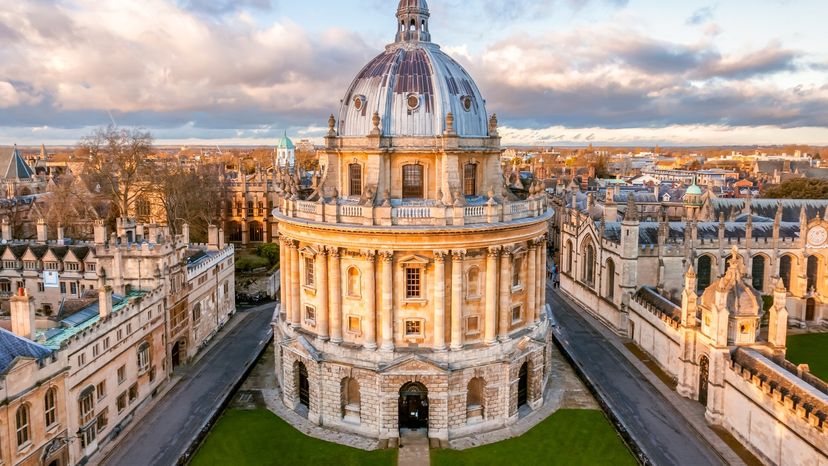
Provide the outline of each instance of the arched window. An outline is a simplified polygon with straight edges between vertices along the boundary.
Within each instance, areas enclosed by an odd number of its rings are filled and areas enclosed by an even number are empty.
[[[350,196],[362,196],[362,168],[360,164],[356,163],[349,164],[349,190]]]
[[[361,279],[359,270],[355,267],[350,267],[347,272],[347,290],[348,296],[353,297],[361,297]]]
[[[477,195],[477,163],[467,163],[464,167],[464,179],[463,183],[464,191],[464,195],[469,196],[473,196]]]
[[[137,216],[142,217],[146,217],[150,216],[151,212],[151,207],[149,202],[146,197],[142,196],[136,200],[136,212]]]
[[[91,385],[81,392],[78,400],[78,404],[80,417],[79,425],[85,425],[93,419],[94,415],[94,387]]]
[[[586,284],[590,286],[594,285],[595,281],[595,271],[594,267],[595,259],[595,250],[593,245],[590,243],[585,246],[584,251],[584,261],[582,267],[582,279]]]
[[[816,290],[817,286],[817,279],[819,267],[819,259],[817,255],[813,255],[808,257],[807,262],[807,290]]]
[[[360,418],[361,397],[360,392],[360,386],[357,380],[352,377],[346,377],[341,380],[341,415],[346,421],[359,422]]]
[[[15,418],[16,420],[16,428],[17,446],[20,447],[28,443],[31,439],[29,411],[29,406],[26,403],[17,409]]]
[[[467,387],[467,421],[482,420],[484,415],[485,397],[485,380],[479,377],[475,377],[470,380]]]
[[[195,304],[193,308],[192,315],[193,324],[197,324],[200,320],[201,316],[201,304],[200,302]]]
[[[138,371],[143,372],[149,369],[150,361],[150,346],[148,342],[144,341],[138,346],[137,353]]]
[[[424,198],[424,173],[422,165],[412,164],[403,166],[403,198]]]
[[[410,31],[416,31],[417,26],[416,25],[416,20],[412,19],[411,22],[410,27]]]
[[[732,256],[730,255],[728,255],[723,258],[724,272],[726,274],[729,269]]]
[[[47,428],[50,427],[56,423],[56,400],[57,394],[55,388],[51,388],[47,390],[44,399],[44,408],[45,424]]]
[[[710,286],[712,270],[712,260],[710,256],[706,255],[703,255],[698,258],[697,265],[697,292],[702,292]]]
[[[792,259],[790,255],[785,255],[780,258],[779,269],[779,275],[782,280],[785,287],[789,292],[791,288],[791,279]]]
[[[480,270],[477,266],[473,266],[468,270],[467,275],[467,298],[476,298],[480,296]]]
[[[570,240],[569,242],[568,240],[566,249],[567,255],[567,264],[566,271],[571,274],[572,274],[573,270],[573,244]]]
[[[752,279],[752,284],[753,288],[761,292],[764,288],[765,261],[765,257],[761,255],[758,255],[753,258],[751,271]]]
[[[613,259],[608,259],[606,265],[606,290],[605,294],[607,298],[611,300],[614,298],[615,284],[615,265]]]

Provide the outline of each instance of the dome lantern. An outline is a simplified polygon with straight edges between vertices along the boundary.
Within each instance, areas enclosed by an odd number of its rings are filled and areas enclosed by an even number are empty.
[[[401,0],[397,12],[397,29],[396,42],[417,41],[426,42],[430,42],[430,35],[428,25],[428,21],[430,14],[426,0]]]

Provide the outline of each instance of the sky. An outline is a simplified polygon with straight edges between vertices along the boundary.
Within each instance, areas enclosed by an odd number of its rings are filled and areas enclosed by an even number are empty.
[[[709,145],[828,144],[828,1],[812,0],[429,0],[431,38],[468,70],[481,88],[489,112],[498,114],[504,144],[547,145]],[[274,144],[284,131],[293,138],[319,140],[355,74],[394,38],[397,0],[0,0],[0,145],[73,144],[95,128],[112,124],[148,129],[159,144]]]

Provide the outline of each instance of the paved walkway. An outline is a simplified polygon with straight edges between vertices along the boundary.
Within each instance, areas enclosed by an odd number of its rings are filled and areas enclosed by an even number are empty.
[[[397,466],[430,466],[430,454],[429,441],[424,432],[421,434],[415,433],[405,434],[401,440],[401,444],[398,451],[398,459]]]
[[[610,408],[648,458],[657,465],[719,465],[726,464],[724,459],[686,419],[694,416],[691,409],[678,409],[668,399],[671,392],[639,361],[621,343],[620,339],[599,323],[581,311],[577,311],[572,304],[554,292],[548,290],[548,300],[559,323],[559,339]],[[732,450],[726,463],[735,464],[744,464]],[[644,374],[652,375],[653,380],[649,380]],[[667,393],[663,393],[658,388],[665,388]]]
[[[273,304],[268,304],[242,312],[233,319],[241,319],[237,324],[217,340],[213,347],[207,350],[198,362],[179,373],[181,379],[144,417],[117,445],[105,458],[92,458],[99,464],[117,466],[174,465],[190,445],[253,360],[269,336],[269,324],[273,310]]]

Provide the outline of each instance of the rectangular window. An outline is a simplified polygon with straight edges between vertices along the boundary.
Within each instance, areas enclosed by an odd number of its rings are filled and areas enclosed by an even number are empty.
[[[477,164],[473,163],[467,163],[464,167],[464,195],[469,196],[476,196],[477,182]]]
[[[305,322],[314,325],[316,324],[316,317],[315,308],[312,306],[306,305],[305,308]]]
[[[126,331],[129,336],[132,332],[132,327],[131,323],[127,323],[126,326]]]
[[[60,293],[62,294],[66,294],[66,286],[65,282],[60,282],[59,286],[60,288]]]
[[[522,319],[522,305],[517,305],[512,308],[512,323],[517,323],[521,321]]]
[[[424,195],[423,165],[405,165],[403,168],[403,198],[422,198]]]
[[[98,433],[102,432],[106,427],[108,423],[108,409],[104,409],[97,417],[96,425]]]
[[[110,345],[110,341],[109,337],[105,337],[103,341],[103,348],[105,351],[108,350],[108,349]]]
[[[45,423],[48,428],[55,424],[56,420],[56,398],[57,394],[56,389],[52,388],[47,391],[44,402],[45,413]]]
[[[349,316],[348,321],[348,331],[352,333],[361,333],[361,318],[356,316]]]
[[[423,335],[422,328],[422,320],[405,320],[405,335],[408,337],[420,337]]]
[[[24,268],[27,270],[36,270],[37,268],[37,261],[24,261]]]
[[[127,395],[125,391],[118,396],[116,403],[117,409],[119,413],[123,412],[126,408],[127,404]]]
[[[422,297],[421,288],[421,279],[422,269],[418,267],[409,267],[405,269],[406,285],[406,298],[411,299],[418,299]]]
[[[149,344],[145,342],[146,343],[142,343],[138,350],[138,371],[142,372],[146,371],[149,367],[150,361],[150,357]]]
[[[480,333],[479,325],[479,316],[468,316],[466,319],[466,333],[470,335],[475,335]]]
[[[149,372],[149,379],[150,383],[154,382],[156,377],[156,371],[155,366],[152,366]]]
[[[6,269],[15,269],[17,268],[17,264],[16,261],[3,261],[3,268]]]
[[[96,264],[94,263],[87,263],[86,267],[87,271],[93,272],[96,271]]]
[[[79,264],[80,263],[74,262],[67,262],[64,264],[67,271],[77,271],[80,269]]]
[[[305,286],[311,287],[315,287],[314,264],[314,258],[310,257],[304,257],[304,266]]]
[[[45,292],[45,287],[43,282],[42,281],[38,281],[37,286],[38,284],[38,292]]]
[[[90,427],[83,431],[81,435],[81,444],[82,448],[86,448],[89,445],[94,442],[96,438],[97,430],[94,425]]]
[[[515,258],[512,265],[512,287],[519,287],[521,284],[521,269],[523,261],[522,258]]]
[[[77,363],[79,367],[82,367],[84,364],[85,366],[85,355],[84,353],[80,353],[77,357]]]
[[[70,282],[70,293],[74,295],[77,295],[77,283],[75,282]]]
[[[93,392],[92,387],[90,387],[85,391],[81,395],[79,400],[80,422],[82,426],[87,424],[93,419],[94,415],[94,405]]]
[[[27,444],[30,440],[29,417],[29,409],[28,405],[22,405],[17,409],[16,416],[16,426],[17,442],[18,448]]]
[[[121,340],[123,339],[123,333],[122,329],[119,328],[116,333],[116,340],[120,341]]]
[[[106,380],[99,382],[96,387],[97,397],[98,400],[105,398],[106,394]]]
[[[100,345],[96,344],[94,345],[93,346],[93,358],[97,357],[99,354],[99,346]]]
[[[350,196],[362,196],[362,169],[361,165],[355,163],[349,165],[349,180]]]
[[[58,270],[59,267],[57,266],[60,265],[56,262],[45,262],[45,264],[44,265],[46,270],[52,270],[50,271]]]
[[[128,393],[129,402],[132,403],[138,398],[138,387],[137,383],[130,386]]]
[[[117,370],[117,379],[119,384],[122,384],[125,380],[126,379],[125,366],[120,366]]]

